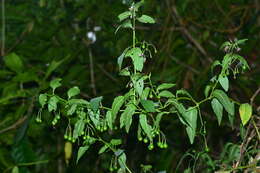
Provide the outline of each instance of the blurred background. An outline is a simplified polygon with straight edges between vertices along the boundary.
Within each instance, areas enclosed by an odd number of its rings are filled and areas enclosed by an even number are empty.
[[[110,107],[114,97],[124,93],[128,78],[118,76],[117,58],[125,48],[131,44],[132,37],[131,30],[120,30],[115,36],[115,30],[119,23],[117,15],[127,10],[132,0],[49,0],[1,0],[0,34],[1,32],[0,86],[0,172],[11,172],[11,168],[15,165],[26,163],[34,163],[40,160],[48,160],[49,163],[25,165],[18,170],[22,173],[52,173],[74,172],[72,173],[90,172],[95,173],[108,172],[110,153],[98,156],[97,152],[100,147],[92,147],[76,165],[77,144],[73,148],[73,156],[68,166],[64,159],[64,142],[63,135],[67,124],[61,124],[55,127],[51,127],[51,121],[47,112],[42,112],[45,123],[37,124],[34,119],[40,109],[37,101],[39,93],[46,91],[50,80],[56,77],[62,78],[63,87],[57,91],[62,96],[69,87],[80,86],[82,98],[88,99],[98,96],[104,96],[103,103]],[[212,76],[210,66],[214,60],[222,60],[224,53],[219,48],[224,41],[247,38],[248,40],[239,53],[248,61],[251,69],[231,80],[229,95],[236,101],[241,103],[248,102],[260,85],[260,62],[259,58],[260,50],[260,0],[146,0],[142,12],[156,18],[156,25],[137,25],[137,38],[154,44],[158,51],[145,65],[145,73],[152,73],[152,78],[155,84],[166,82],[176,83],[178,88],[183,88],[187,90],[198,100],[202,99],[205,86]],[[203,143],[202,138],[196,138],[195,144],[190,145],[185,131],[176,118],[168,117],[162,121],[161,128],[165,133],[169,147],[163,150],[158,148],[150,152],[143,143],[138,142],[135,131],[136,127],[131,128],[133,133],[124,137],[124,145],[127,154],[129,167],[136,172],[140,172],[140,165],[153,165],[152,172],[158,172],[164,170],[168,172],[182,172],[193,163],[195,172],[212,172],[221,166],[230,167],[239,152],[239,145],[241,141],[239,116],[236,112],[235,123],[231,128],[226,117],[220,128],[209,104],[204,107],[202,114],[207,121],[207,139],[210,150],[208,154],[201,154],[196,160],[194,155],[186,153],[197,153],[203,150]],[[260,102],[260,98],[256,97],[254,103],[255,111]],[[5,56],[12,56],[11,61],[6,61]],[[119,130],[117,135],[122,135]]]

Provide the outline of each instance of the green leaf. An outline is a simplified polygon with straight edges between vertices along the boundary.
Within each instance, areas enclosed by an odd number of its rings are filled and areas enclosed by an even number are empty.
[[[125,20],[122,24],[118,26],[115,32],[115,35],[121,27],[124,28],[131,28],[132,30],[133,27],[131,21],[132,20]]]
[[[80,93],[80,89],[76,86],[74,87],[69,89],[67,93],[68,96],[68,100],[69,99],[74,96],[78,95]]]
[[[142,96],[144,86],[144,82],[143,78],[140,78],[138,81],[134,81],[134,88],[140,97],[141,96]]]
[[[112,105],[111,114],[112,114],[111,117],[112,115],[111,119],[112,117],[112,122],[114,122],[116,118],[118,113],[124,102],[124,96],[117,96],[114,100]]]
[[[19,173],[19,168],[16,166],[15,165],[12,169],[12,173]]]
[[[240,116],[243,126],[245,126],[250,119],[252,115],[252,106],[250,104],[246,103],[242,104],[241,104],[239,108],[239,112]]]
[[[124,173],[126,171],[124,171],[126,169],[126,157],[125,153],[122,153],[118,158],[118,162],[120,166],[120,169],[124,170],[123,171]]]
[[[73,132],[73,138],[76,139],[80,136],[83,131],[84,133],[85,123],[84,118],[83,120],[82,118],[78,120],[75,125]]]
[[[144,59],[142,55],[142,50],[140,48],[136,47],[134,48],[133,48],[127,51],[126,55],[124,56],[127,57],[131,57],[132,61],[133,61],[134,67],[137,71],[142,71],[144,62]]]
[[[101,102],[101,100],[104,98],[101,96],[99,97],[97,97],[90,100],[90,106],[94,113],[96,113],[99,108],[99,106]]]
[[[113,129],[113,122],[112,115],[111,111],[107,111],[106,115],[106,119],[108,126],[112,131]]]
[[[85,153],[89,148],[90,146],[89,145],[85,145],[85,146],[80,147],[77,154],[77,158],[76,162],[77,164],[79,160]]]
[[[156,119],[154,125],[158,128],[159,128],[161,119],[164,113],[165,114],[164,112],[163,112],[161,112],[157,114]]]
[[[139,122],[142,128],[150,140],[151,142],[152,140],[152,130],[151,126],[147,123],[147,118],[145,114],[140,114],[139,118]]]
[[[221,122],[223,114],[223,108],[222,104],[217,100],[219,99],[213,98],[211,102],[211,105],[215,114],[217,118],[219,126],[221,123]]]
[[[105,152],[108,148],[108,147],[105,143],[105,145],[101,147],[98,153],[99,154],[101,154]]]
[[[44,107],[47,102],[47,94],[40,94],[39,97],[39,102],[42,108]]]
[[[205,87],[204,93],[205,97],[208,97],[209,93],[210,89],[211,91],[212,86],[208,85]]]
[[[214,68],[219,65],[220,66],[222,66],[219,60],[215,60],[211,66],[211,73],[213,73]]]
[[[57,109],[57,104],[59,100],[58,99],[56,96],[53,96],[49,99],[48,104],[48,110],[49,112],[54,111],[58,110]]]
[[[130,76],[131,74],[128,67],[127,67],[123,69],[119,72],[120,77],[121,76]]]
[[[155,111],[155,106],[153,102],[154,101],[148,100],[142,100],[140,101],[142,105],[145,109],[147,112],[155,112],[156,110]]]
[[[118,15],[118,19],[119,17],[120,22],[130,17],[131,16],[131,12],[130,11],[126,11]]]
[[[133,104],[129,104],[121,115],[120,120],[120,128],[124,127],[125,126],[126,131],[128,134],[132,121],[132,116],[134,115],[136,108]]]
[[[176,86],[176,84],[168,83],[164,83],[162,84],[157,87],[157,91],[158,91],[171,88],[175,86]]]
[[[219,91],[218,89],[214,91],[212,95],[213,95],[213,97],[217,98],[219,102],[223,105],[225,109],[229,114],[234,115],[235,109],[234,111],[234,106],[230,100],[229,99],[229,98],[224,91],[220,90]]]
[[[196,108],[189,108],[186,113],[185,116],[186,114],[186,118],[187,122],[191,125],[186,127],[186,131],[187,133],[191,144],[193,144],[196,133],[197,123],[197,114],[198,112]]]
[[[176,97],[169,91],[165,90],[161,92],[157,95],[160,97],[172,98]]]
[[[48,67],[47,71],[44,77],[44,79],[46,79],[50,76],[52,72],[56,70],[62,63],[70,57],[70,55],[67,56],[61,60],[59,61],[57,61],[53,60]]]
[[[179,114],[178,115],[180,114],[179,118],[182,124],[183,124],[187,126],[191,126],[190,122],[187,120],[186,111],[185,107],[175,99],[172,98],[168,100],[168,102],[174,105],[174,106],[177,110]]]
[[[229,88],[229,81],[227,76],[220,75],[218,79],[219,82],[224,90],[227,92]]]
[[[148,87],[146,87],[143,91],[141,97],[142,100],[147,100],[148,97],[150,92],[150,88]]]
[[[77,104],[72,104],[69,108],[67,112],[67,115],[72,115],[74,112],[75,114],[75,112],[77,108]]]
[[[16,73],[20,73],[22,72],[24,68],[23,63],[21,59],[17,54],[13,53],[10,54],[4,57],[4,61],[6,66],[13,71],[18,72]]]
[[[56,88],[60,87],[61,85],[61,80],[63,79],[59,78],[57,78],[53,80],[50,82],[50,86],[52,89],[54,94]]]
[[[177,89],[176,96],[177,97],[180,95],[185,95],[192,99],[192,97],[186,90],[182,89],[178,90]]]
[[[119,67],[119,72],[121,70],[122,66],[123,60],[127,51],[128,51],[130,47],[129,47],[125,49],[121,55],[117,58],[117,62]]]
[[[151,17],[147,15],[142,15],[141,17],[137,18],[138,21],[142,23],[155,23],[155,20]]]
[[[122,144],[122,140],[120,139],[112,139],[110,142],[110,144],[115,146],[120,145]]]

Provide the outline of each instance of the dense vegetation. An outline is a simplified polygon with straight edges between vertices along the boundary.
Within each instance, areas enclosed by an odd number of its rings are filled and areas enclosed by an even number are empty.
[[[148,0],[142,1],[120,0],[116,1],[108,0],[63,0],[57,1],[37,0],[17,0],[9,1],[1,0],[1,31],[0,108],[0,172],[26,173],[31,172],[129,172],[161,172],[257,172],[260,168],[260,136],[259,132],[260,122],[260,78],[259,63],[260,5],[259,1],[235,0],[166,0],[162,1]]]

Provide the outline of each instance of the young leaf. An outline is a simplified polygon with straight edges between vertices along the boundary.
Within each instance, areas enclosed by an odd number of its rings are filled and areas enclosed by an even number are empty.
[[[218,79],[219,82],[223,89],[227,92],[229,87],[229,81],[227,76],[220,75]]]
[[[89,145],[85,145],[85,146],[80,147],[77,154],[77,158],[76,162],[77,164],[79,160],[89,148],[90,146]]]
[[[140,114],[139,118],[139,122],[142,128],[150,140],[152,140],[152,131],[151,127],[147,122],[147,118],[145,114]]]
[[[74,96],[78,95],[80,93],[80,89],[76,86],[74,87],[69,89],[67,93],[68,96],[68,100],[69,99]]]
[[[98,97],[97,97],[90,100],[90,106],[94,113],[96,113],[99,108],[100,103],[103,98],[102,96]]]
[[[219,126],[221,123],[222,118],[223,114],[223,107],[219,101],[215,98],[213,98],[211,102],[211,105],[216,116],[218,121]]]
[[[44,107],[44,106],[47,102],[47,94],[40,94],[39,97],[39,102],[42,108]]]
[[[157,87],[157,91],[158,91],[171,88],[175,86],[176,86],[176,84],[168,83],[164,83],[162,84]]]
[[[147,112],[155,112],[156,111],[155,108],[153,101],[149,100],[142,100],[140,101],[142,105],[145,109]]]
[[[130,11],[126,11],[118,15],[118,19],[119,17],[120,22],[130,17],[131,16],[131,12]]]
[[[49,99],[48,104],[48,111],[51,112],[52,111],[56,111],[57,107],[57,104],[59,100],[58,99],[56,96],[53,96]]]
[[[114,100],[112,105],[111,116],[112,116],[111,119],[112,117],[112,122],[114,122],[116,118],[118,112],[122,106],[124,102],[124,96],[117,96]]]
[[[142,15],[141,17],[137,18],[138,21],[142,23],[155,23],[155,20],[151,17],[147,15]]]
[[[229,114],[234,115],[235,109],[234,111],[234,106],[231,101],[230,102],[228,95],[227,97],[226,93],[221,90],[217,90],[219,89],[215,90],[213,93],[213,96],[218,99],[219,102],[223,105],[225,109]]]
[[[133,104],[129,104],[121,115],[120,120],[120,128],[124,127],[125,126],[126,131],[128,134],[132,121],[132,116],[134,115],[136,108]]]
[[[165,90],[161,92],[157,95],[160,97],[172,98],[176,97],[169,91]]]
[[[246,103],[242,104],[241,104],[239,108],[239,112],[240,116],[243,126],[245,126],[250,119],[252,115],[252,106],[250,104]]]
[[[54,94],[55,89],[61,86],[61,80],[63,79],[59,78],[57,78],[53,80],[50,82],[50,86],[52,89]]]
[[[13,71],[18,72],[16,73],[20,73],[22,72],[24,68],[23,63],[21,59],[17,54],[13,53],[11,53],[4,57],[4,61],[6,66]]]

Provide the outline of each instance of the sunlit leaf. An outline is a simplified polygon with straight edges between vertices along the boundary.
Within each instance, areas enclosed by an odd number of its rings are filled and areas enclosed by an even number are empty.
[[[239,112],[240,116],[243,126],[247,124],[247,123],[250,119],[252,115],[252,106],[250,104],[246,103],[245,104],[241,104],[239,108]]]

